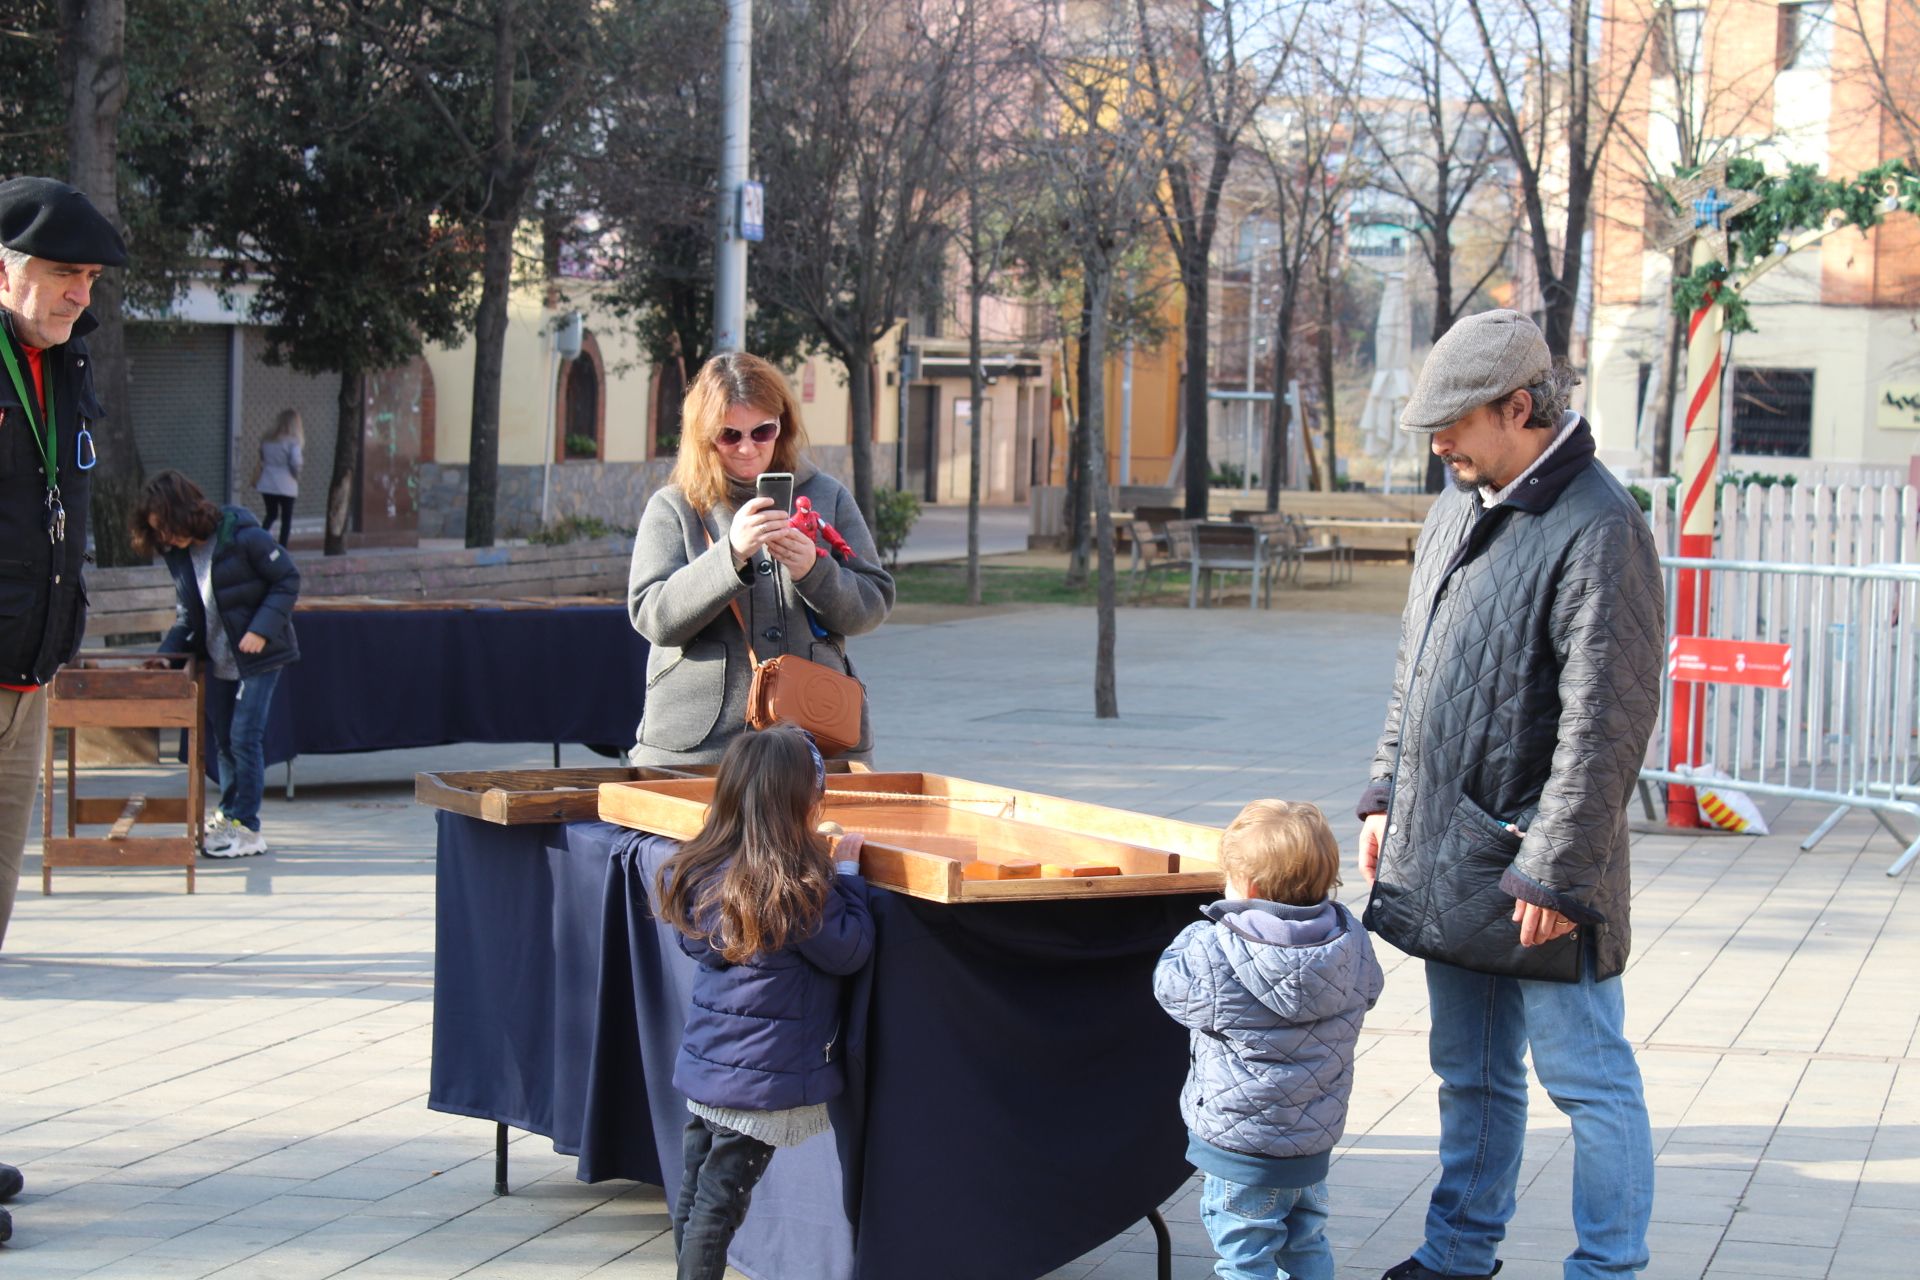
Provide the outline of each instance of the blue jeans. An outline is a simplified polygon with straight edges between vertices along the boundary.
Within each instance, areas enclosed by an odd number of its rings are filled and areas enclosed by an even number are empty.
[[[1219,1257],[1213,1273],[1224,1280],[1335,1280],[1334,1259],[1323,1230],[1328,1216],[1329,1195],[1325,1182],[1302,1188],[1278,1189],[1245,1186],[1208,1173],[1204,1178],[1200,1207],[1200,1217]]]
[[[207,682],[207,700],[215,741],[222,793],[219,808],[225,815],[254,832],[260,829],[259,813],[264,787],[264,732],[280,670],[275,670],[233,681],[210,676]]]
[[[1439,1079],[1441,1177],[1432,1194],[1418,1261],[1441,1274],[1488,1275],[1513,1210],[1525,1132],[1528,1092],[1525,1054],[1530,1046],[1535,1071],[1555,1105],[1570,1118],[1574,1146],[1572,1208],[1578,1246],[1563,1263],[1566,1280],[1628,1276],[1648,1265],[1646,1233],[1653,1202],[1653,1160],[1650,1127],[1638,1065],[1624,1033],[1624,1004],[1621,979],[1593,980],[1590,964],[1577,984],[1490,976],[1431,961],[1426,963],[1431,1015],[1430,1062]]]

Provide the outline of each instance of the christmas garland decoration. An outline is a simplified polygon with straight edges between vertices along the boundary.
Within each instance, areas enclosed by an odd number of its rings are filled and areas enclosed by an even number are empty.
[[[1842,182],[1822,177],[1812,165],[1792,165],[1784,176],[1770,173],[1756,160],[1737,157],[1726,164],[1727,187],[1757,193],[1760,201],[1729,219],[1731,254],[1741,267],[1757,267],[1787,253],[1792,235],[1838,224],[1868,232],[1896,209],[1920,214],[1920,173],[1903,160],[1892,160]],[[1714,259],[1673,282],[1673,306],[1681,316],[1717,299],[1722,308],[1725,330],[1732,335],[1755,330],[1738,281],[1729,286],[1735,267]]]

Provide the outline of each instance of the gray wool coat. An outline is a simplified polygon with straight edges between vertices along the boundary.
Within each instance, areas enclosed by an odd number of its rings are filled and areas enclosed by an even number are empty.
[[[668,485],[650,498],[637,532],[629,576],[628,605],[633,625],[649,642],[646,699],[631,760],[636,765],[715,763],[732,737],[743,730],[752,669],[746,638],[728,603],[735,600],[754,634],[753,651],[761,661],[790,653],[858,677],[845,651],[845,637],[871,632],[885,621],[896,599],[893,579],[880,564],[875,543],[851,494],[837,479],[804,463],[796,471],[795,496],[805,496],[856,552],[849,565],[824,556],[798,584],[776,563],[773,574],[761,574],[754,562],[736,573],[727,540],[734,507],[717,505],[702,522],[677,486]],[[864,712],[861,740],[846,758],[871,760],[872,732]],[[807,610],[828,634],[814,636]]]
[[[1381,994],[1384,979],[1365,929],[1343,905],[1329,901],[1305,908],[1254,899],[1213,902],[1203,909],[1208,918],[1188,926],[1164,952],[1153,978],[1156,998],[1173,1018],[1190,1029],[1191,1068],[1181,1095],[1182,1116],[1193,1135],[1225,1150],[1269,1158],[1297,1158],[1329,1152],[1344,1134],[1357,1038],[1364,1015]]]

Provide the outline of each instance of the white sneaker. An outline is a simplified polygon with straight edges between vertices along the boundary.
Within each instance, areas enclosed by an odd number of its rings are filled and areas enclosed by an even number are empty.
[[[259,855],[268,851],[268,846],[261,832],[250,830],[236,823],[231,825],[232,836],[228,842],[216,848],[210,846],[206,851],[209,856],[219,858],[235,858]]]
[[[202,852],[209,856],[216,856],[216,851],[223,849],[231,844],[239,825],[222,812],[216,811],[203,825]]]

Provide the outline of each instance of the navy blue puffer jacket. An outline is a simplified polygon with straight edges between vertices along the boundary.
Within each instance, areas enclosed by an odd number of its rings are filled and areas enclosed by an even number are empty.
[[[805,940],[743,964],[730,964],[702,938],[679,935],[682,949],[699,962],[687,1024],[673,1074],[673,1086],[688,1098],[709,1106],[745,1110],[782,1110],[829,1101],[845,1089],[844,1069],[838,1050],[841,1028],[843,978],[863,968],[871,954],[874,932],[863,879],[854,873],[835,875],[818,930]]]
[[[211,573],[215,602],[242,677],[258,675],[288,665],[299,658],[298,642],[291,616],[299,591],[300,575],[290,556],[244,507],[225,506],[213,537]],[[177,620],[160,645],[160,652],[207,655],[207,619],[189,548],[168,548],[163,555],[177,592]],[[249,630],[268,642],[259,654],[240,653],[239,642]]]

